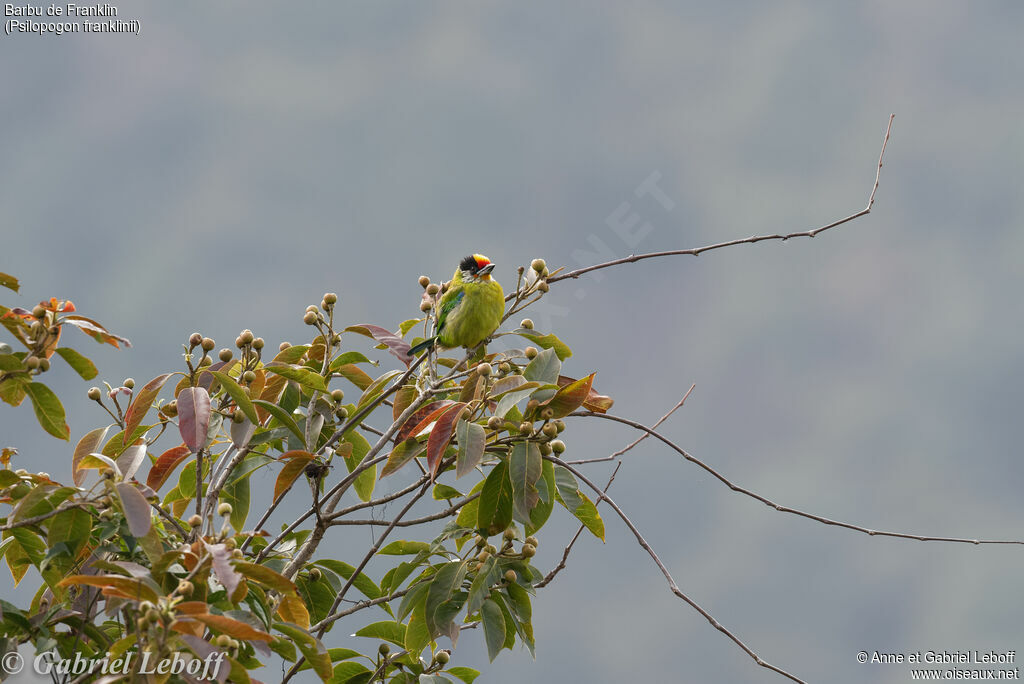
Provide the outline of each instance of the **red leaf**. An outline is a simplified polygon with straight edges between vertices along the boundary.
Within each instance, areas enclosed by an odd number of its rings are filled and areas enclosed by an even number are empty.
[[[147,479],[147,485],[155,490],[159,490],[179,463],[191,454],[191,450],[187,445],[183,444],[167,450],[157,458],[150,470]]]
[[[182,390],[177,397],[177,402],[179,422],[179,429],[184,442],[192,452],[197,452],[205,445],[211,412],[211,404],[209,395],[206,389],[199,387],[189,387]]]
[[[414,358],[409,353],[410,345],[406,342],[398,335],[382,327],[368,324],[359,324],[345,329],[346,332],[353,332],[370,337],[386,345],[391,353],[408,367]]]
[[[427,455],[427,463],[432,479],[436,476],[438,467],[454,431],[455,425],[462,410],[467,404],[458,402],[445,409],[442,414],[437,417],[437,421],[428,438]]]
[[[137,394],[125,414],[125,424],[124,435],[125,445],[137,426],[141,424],[145,416],[165,382],[171,377],[172,373],[166,373],[155,378],[146,384]]]
[[[438,414],[443,411],[445,407],[452,405],[454,402],[447,400],[441,400],[427,404],[416,411],[407,420],[399,430],[395,438],[396,443],[417,435],[428,425],[435,420]]]

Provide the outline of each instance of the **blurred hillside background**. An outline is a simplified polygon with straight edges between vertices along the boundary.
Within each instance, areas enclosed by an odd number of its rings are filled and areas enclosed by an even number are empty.
[[[896,118],[873,214],[811,240],[746,245],[701,256],[651,260],[556,285],[535,322],[573,347],[566,374],[597,372],[596,388],[616,398],[615,413],[652,423],[696,383],[687,404],[664,427],[664,433],[729,478],[784,505],[877,529],[976,538],[1024,538],[1021,443],[1024,252],[1024,58],[1019,47],[1024,6],[1016,2],[661,2],[215,4],[190,1],[120,4],[120,19],[140,19],[141,35],[1,36],[0,268],[21,278],[23,293],[2,300],[24,306],[58,295],[135,345],[118,353],[70,330],[65,341],[93,358],[107,381],[147,380],[181,365],[181,346],[195,330],[226,346],[246,327],[273,346],[309,335],[301,314],[326,291],[339,292],[341,318],[391,327],[418,314],[419,274],[447,279],[460,256],[477,250],[497,262],[497,278],[511,288],[517,266],[541,255],[552,268],[599,262],[595,239],[617,256],[817,227],[865,206],[889,112]],[[782,514],[732,492],[651,439],[630,453],[611,490],[689,594],[769,661],[815,683],[906,682],[908,666],[857,664],[857,651],[1024,650],[1023,548],[927,543],[872,537]],[[523,681],[774,682],[782,679],[758,666],[674,596],[627,530],[604,509],[608,543],[583,536],[565,572],[535,601],[536,661],[520,648],[488,666],[480,632],[466,633],[452,663],[480,666],[489,684]],[[106,417],[84,397],[88,386],[58,361],[46,378],[66,401],[72,443],[55,441],[35,425],[30,406],[0,408],[0,445],[18,447],[17,465],[69,480],[73,443]],[[574,420],[566,437],[572,458],[605,455],[638,435],[603,422]],[[553,566],[575,527],[557,513],[541,540],[538,567]],[[631,212],[652,227],[631,245],[608,225]],[[653,174],[673,207],[635,190]],[[352,335],[346,344],[393,366],[393,359]],[[0,595],[25,600],[4,569]]]

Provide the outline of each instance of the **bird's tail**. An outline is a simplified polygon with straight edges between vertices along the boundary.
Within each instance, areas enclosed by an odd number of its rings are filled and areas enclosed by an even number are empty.
[[[420,352],[426,350],[434,349],[437,339],[436,335],[426,339],[410,348],[409,353],[410,356],[416,355]]]

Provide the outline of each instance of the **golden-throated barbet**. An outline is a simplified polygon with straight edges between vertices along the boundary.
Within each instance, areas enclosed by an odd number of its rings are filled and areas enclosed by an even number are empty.
[[[411,347],[410,354],[416,354],[421,351],[439,346],[446,348],[464,347],[471,349],[485,341],[500,325],[504,311],[504,295],[501,285],[491,276],[495,265],[483,254],[474,254],[461,259],[446,292],[442,296],[436,308],[436,334]]]

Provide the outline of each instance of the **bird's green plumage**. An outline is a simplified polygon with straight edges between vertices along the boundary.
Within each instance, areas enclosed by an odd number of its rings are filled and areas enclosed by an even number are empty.
[[[436,335],[414,346],[409,353],[414,354],[437,343],[446,348],[464,347],[471,348],[481,343],[499,327],[504,310],[504,294],[500,284],[489,276],[489,272],[483,275],[475,274],[476,269],[465,267],[472,259],[466,258],[456,270],[448,289],[438,304]]]

